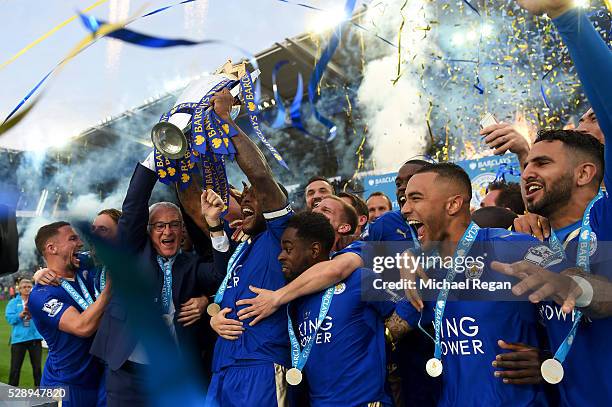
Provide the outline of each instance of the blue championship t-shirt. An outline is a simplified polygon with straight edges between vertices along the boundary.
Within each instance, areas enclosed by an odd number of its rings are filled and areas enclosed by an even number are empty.
[[[283,215],[266,221],[266,230],[253,238],[242,257],[240,257],[234,270],[228,281],[226,290],[220,305],[221,309],[228,307],[233,310],[225,316],[231,319],[238,319],[237,312],[247,306],[239,307],[235,306],[238,300],[252,298],[256,296],[248,287],[253,286],[270,290],[277,290],[285,285],[286,281],[281,269],[281,265],[277,258],[281,251],[280,240],[289,219],[294,215],[288,206]],[[218,372],[225,367],[234,365],[271,362],[290,367],[289,354],[289,339],[287,329],[286,307],[283,306],[273,314],[259,322],[254,326],[249,326],[250,319],[242,321],[245,329],[241,335],[235,340],[229,340],[219,337],[215,345],[213,360],[213,371]]]
[[[386,376],[384,325],[384,319],[393,312],[395,305],[392,301],[367,301],[368,295],[362,291],[362,282],[366,288],[373,285],[367,281],[371,276],[371,271],[367,269],[357,269],[346,279],[336,285],[330,308],[326,317],[315,337],[315,342],[304,368],[304,372],[308,382],[312,406],[364,406],[371,402],[382,402],[390,405],[391,401],[384,389]],[[315,332],[323,294],[322,292],[296,299],[291,306],[294,326],[302,350],[308,340]]]
[[[30,296],[28,305],[37,328],[49,346],[49,353],[44,369],[41,382],[41,386],[54,386],[64,384],[94,389],[99,387],[104,370],[103,364],[95,357],[89,353],[93,337],[83,338],[59,330],[59,322],[64,312],[71,306],[81,313],[82,310],[75,300],[60,286],[45,286],[37,284],[33,289]],[[76,272],[81,276],[93,300],[93,274],[86,270]],[[79,294],[83,295],[77,280],[68,282]]]
[[[612,365],[612,354],[609,343],[612,336],[612,318],[593,319],[583,316],[569,352],[563,364],[564,378],[558,385],[563,406],[596,406],[610,405],[612,401],[612,382],[609,376],[609,370]],[[594,204],[590,213],[591,234],[590,273],[610,279],[612,272],[612,201],[610,197],[605,196]],[[560,306],[551,301],[539,304],[540,314],[546,325],[552,352],[556,351],[571,329],[575,316],[575,311],[571,315],[562,313]],[[560,241],[564,242],[569,236],[569,242],[566,248],[567,262],[575,267],[578,241],[577,233],[571,233],[581,227],[581,221],[555,232]]]
[[[473,301],[452,299],[455,293],[451,289],[442,320],[440,336],[443,368],[442,378],[443,384],[442,394],[438,406],[546,406],[547,402],[541,386],[504,384],[501,378],[494,377],[495,368],[491,365],[497,354],[505,352],[496,343],[501,339],[507,342],[518,342],[539,347],[536,330],[538,320],[536,306],[526,301]],[[483,281],[505,281],[508,277],[496,272],[489,267],[492,260],[509,263],[529,258],[534,261],[534,253],[539,254],[538,249],[547,247],[533,237],[501,229],[481,229],[469,254],[475,257],[485,253],[482,269],[457,274],[454,281],[459,283],[475,277]],[[422,315],[407,302],[403,301],[398,304],[396,312],[416,330],[420,319],[421,326],[433,322],[434,301],[426,301]],[[429,270],[430,278],[443,278],[447,272],[443,270]],[[511,293],[505,293],[508,299]]]

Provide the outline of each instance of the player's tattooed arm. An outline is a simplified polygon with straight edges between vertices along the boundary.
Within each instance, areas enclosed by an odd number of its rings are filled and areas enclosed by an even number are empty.
[[[386,337],[391,343],[393,345],[395,344],[408,333],[411,329],[408,323],[404,320],[394,311],[392,315],[385,321],[385,329]]]

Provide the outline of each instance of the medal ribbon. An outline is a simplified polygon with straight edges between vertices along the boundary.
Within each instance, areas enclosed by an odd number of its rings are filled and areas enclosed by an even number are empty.
[[[227,287],[228,280],[234,272],[237,266],[240,259],[242,259],[247,252],[251,245],[248,240],[241,243],[235,250],[229,260],[227,268],[227,272],[220,286],[215,295],[214,300],[216,304],[220,305]]]
[[[94,283],[94,291],[96,299],[100,296],[101,291],[103,291],[105,287],[106,279],[106,268],[107,267],[103,266],[100,272],[99,278],[100,284],[100,291],[96,288]]]
[[[319,329],[328,313],[335,290],[335,286],[330,286],[325,292],[322,297],[322,298],[318,320],[315,330],[309,338],[303,350],[300,353],[300,346],[294,331],[290,315],[289,314],[289,309],[287,306],[288,327],[288,331],[290,339],[292,351],[291,353],[292,365],[295,368],[302,371],[306,363],[317,335]]]
[[[163,273],[162,300],[162,309],[164,314],[169,314],[170,308],[170,302],[172,299],[172,268],[173,264],[176,259],[176,255],[170,258],[166,261],[164,261],[162,256],[158,255],[157,257],[157,261]]]
[[[590,273],[590,263],[589,259],[590,255],[591,235],[592,229],[590,226],[590,212],[594,204],[603,197],[603,192],[600,190],[595,198],[588,205],[584,213],[581,225],[576,260],[576,265],[586,273]],[[554,358],[561,363],[563,363],[569,352],[573,343],[579,325],[583,314],[581,311],[576,309],[572,326],[569,332],[555,353]],[[564,247],[552,229],[549,241],[552,250],[559,256],[566,259]]]
[[[435,337],[434,343],[435,345],[434,357],[439,360],[441,360],[441,345],[440,336],[441,326],[448,295],[450,290],[447,288],[442,288],[439,293],[436,302],[434,319]],[[453,257],[453,265],[456,263],[456,259],[460,256],[465,256],[469,251],[473,245],[480,229],[480,228],[476,223],[471,222],[458,244]],[[444,280],[452,284],[455,278],[457,273],[453,267],[448,270]]]
[[[421,246],[417,236],[415,232],[413,227],[407,222],[406,222],[409,231],[414,244],[414,248],[418,250],[422,249],[421,248]]]
[[[61,286],[77,303],[81,308],[84,311],[94,302],[90,294],[82,280],[77,273],[76,279],[83,294],[82,296],[67,280],[63,279],[61,281]]]

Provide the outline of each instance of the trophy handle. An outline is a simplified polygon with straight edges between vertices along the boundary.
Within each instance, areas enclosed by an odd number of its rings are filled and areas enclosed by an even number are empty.
[[[156,149],[164,156],[170,159],[178,159],[183,158],[187,149],[187,140],[183,132],[174,124],[167,122],[158,122],[153,128],[151,132],[151,140]]]

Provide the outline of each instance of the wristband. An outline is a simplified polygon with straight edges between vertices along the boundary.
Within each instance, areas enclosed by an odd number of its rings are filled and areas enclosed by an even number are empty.
[[[208,225],[208,228],[209,232],[219,232],[224,230],[224,227],[223,222],[220,222],[218,225],[214,226],[212,226]]]
[[[584,278],[579,276],[574,275],[570,276],[582,290],[582,294],[575,299],[575,303],[576,307],[580,308],[584,308],[589,306],[593,298],[593,288],[589,281]]]

